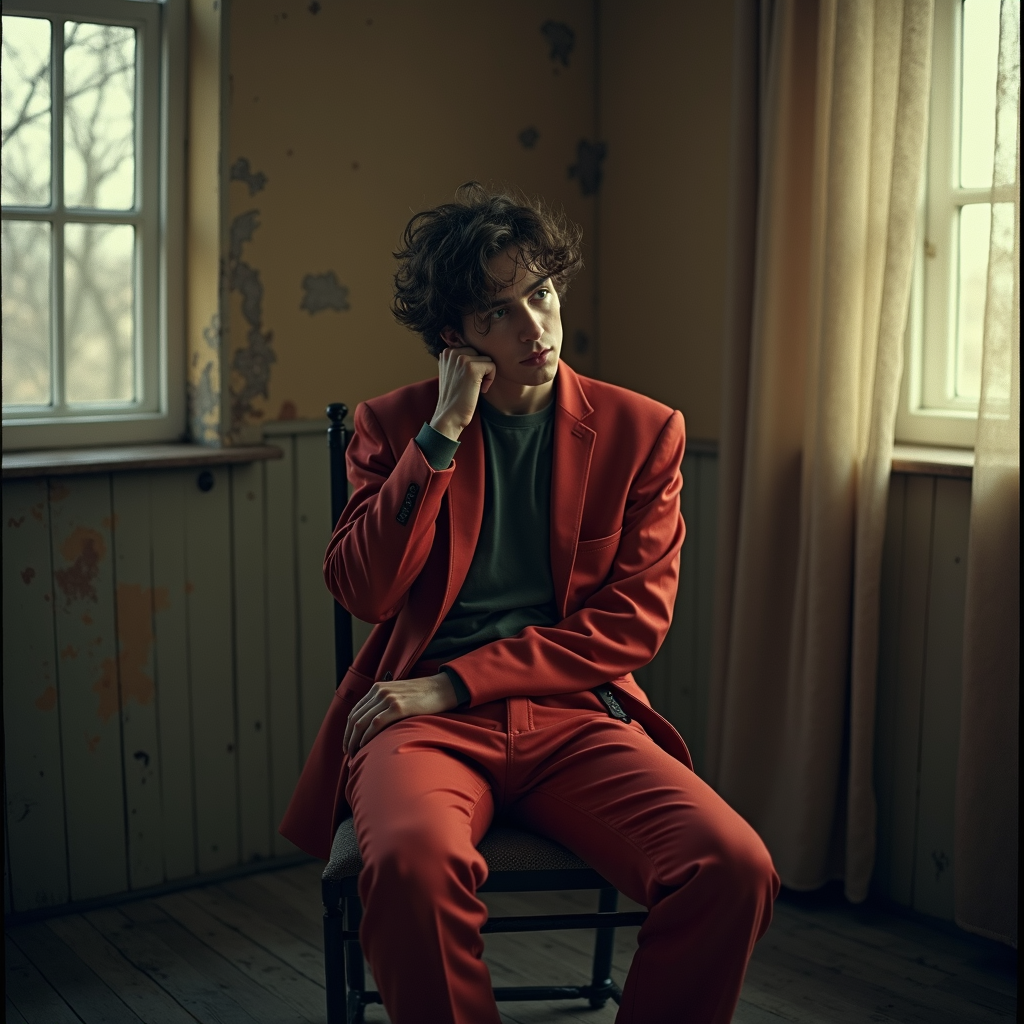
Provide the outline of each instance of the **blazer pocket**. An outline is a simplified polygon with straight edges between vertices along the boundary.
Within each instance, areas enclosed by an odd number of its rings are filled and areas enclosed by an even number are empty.
[[[349,702],[354,706],[368,690],[374,681],[372,678],[350,667],[345,674],[335,691],[334,699]]]
[[[620,529],[607,537],[579,541],[577,545],[577,558],[582,554],[600,551],[613,545],[617,548],[619,542],[621,537],[622,530]]]
[[[573,566],[567,604],[567,609],[575,609],[581,605],[597,590],[603,585],[611,570],[621,537],[621,529],[615,533],[606,537],[586,540],[578,542],[575,561]]]

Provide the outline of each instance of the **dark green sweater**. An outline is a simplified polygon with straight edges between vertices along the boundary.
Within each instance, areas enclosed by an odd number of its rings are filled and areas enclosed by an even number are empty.
[[[477,407],[482,424],[485,455],[485,486],[483,514],[479,538],[466,579],[454,603],[422,657],[437,661],[452,659],[495,640],[516,635],[529,625],[555,625],[561,617],[556,606],[550,560],[550,506],[554,402],[535,414],[505,416],[481,398]],[[425,423],[416,440],[435,471],[449,467],[459,445]],[[456,684],[462,703],[469,693]]]

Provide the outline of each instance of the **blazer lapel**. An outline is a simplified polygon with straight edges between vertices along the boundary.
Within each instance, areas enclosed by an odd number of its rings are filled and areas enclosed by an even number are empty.
[[[576,374],[564,363],[560,363],[557,387],[553,445],[550,530],[551,567],[556,601],[560,611],[564,616],[582,520],[586,490],[596,433],[581,421],[593,410],[583,393]]]

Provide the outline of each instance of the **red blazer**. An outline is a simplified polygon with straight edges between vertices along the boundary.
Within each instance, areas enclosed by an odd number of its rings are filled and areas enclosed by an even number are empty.
[[[551,563],[555,594],[564,619],[552,627],[528,627],[517,636],[492,642],[449,662],[469,688],[472,706],[511,696],[535,696],[587,690],[610,680],[622,705],[659,745],[692,768],[685,745],[672,726],[652,709],[630,672],[650,662],[669,629],[678,582],[679,554],[685,531],[679,503],[685,431],[682,414],[634,392],[578,375],[560,362],[556,386],[551,499]],[[409,385],[358,406],[347,458],[353,493],[329,543],[323,571],[330,591],[355,617],[377,624],[338,687],[280,827],[281,833],[311,855],[328,859],[336,825],[346,814],[347,759],[340,750],[349,712],[373,682],[389,671],[396,680],[407,677],[455,600],[467,575],[481,526],[484,496],[484,446],[479,416],[464,430],[455,463],[445,471],[434,471],[412,438],[433,414],[438,396],[437,378]]]

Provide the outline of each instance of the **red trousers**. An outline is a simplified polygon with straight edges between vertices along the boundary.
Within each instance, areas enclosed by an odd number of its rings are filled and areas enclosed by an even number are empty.
[[[712,1024],[731,1020],[753,945],[767,929],[779,883],[767,850],[749,825],[689,769],[658,747],[635,722],[627,724],[610,717],[597,697],[588,693],[539,698],[510,698],[460,712],[408,718],[389,727],[354,755],[346,796],[353,810],[364,866],[359,885],[364,908],[361,942],[393,1024],[499,1024],[480,932],[488,912],[475,893],[488,871],[476,847],[496,813],[553,839],[582,857],[617,889],[650,909],[624,988],[618,1022]]]

